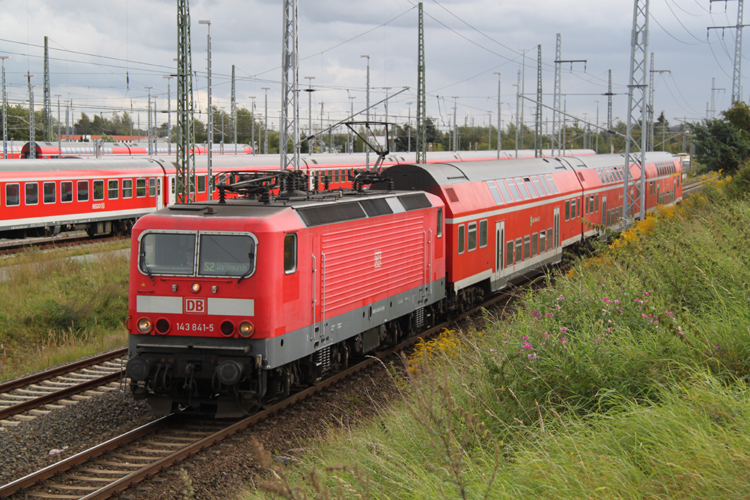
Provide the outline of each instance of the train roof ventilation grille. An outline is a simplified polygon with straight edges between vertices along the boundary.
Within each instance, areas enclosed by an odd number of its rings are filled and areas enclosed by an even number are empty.
[[[308,208],[301,208],[297,210],[298,213],[308,227],[316,226],[365,218],[365,213],[359,203],[356,202],[352,203],[346,203],[327,205]]]
[[[430,202],[424,193],[420,193],[416,194],[412,194],[398,197],[407,212],[408,211],[426,208],[428,208],[432,206]]]
[[[362,200],[360,203],[369,217],[372,217],[382,215],[392,214],[393,212],[385,198],[377,198],[379,199]]]
[[[448,197],[451,202],[458,202],[459,200],[453,188],[448,187],[445,190]]]

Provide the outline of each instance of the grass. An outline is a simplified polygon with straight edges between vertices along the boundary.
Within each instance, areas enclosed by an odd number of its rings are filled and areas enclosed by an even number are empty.
[[[80,249],[29,253],[13,259],[15,265],[6,267],[6,279],[0,289],[0,381],[126,344],[127,335],[124,325],[127,315],[128,258],[122,254],[104,253],[89,261],[69,259],[70,254],[80,254],[87,251]],[[88,253],[98,253],[103,251],[100,246],[88,248]],[[122,247],[121,242],[113,247]]]
[[[296,467],[287,468],[269,461],[263,449],[256,453],[269,472],[269,481],[251,494],[277,498],[745,498],[750,484],[750,422],[750,396],[745,381],[750,373],[750,205],[745,193],[726,180],[713,183],[679,208],[663,208],[609,244],[599,243],[592,255],[577,262],[573,270],[541,291],[527,293],[514,313],[490,320],[483,332],[445,332],[439,338],[422,344],[408,362],[407,378],[394,380],[406,396],[365,428],[333,434],[317,443]]]

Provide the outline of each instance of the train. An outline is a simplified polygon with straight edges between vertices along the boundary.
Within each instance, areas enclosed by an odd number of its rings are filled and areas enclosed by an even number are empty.
[[[127,142],[90,142],[64,141],[62,142],[34,142],[35,158],[40,159],[75,158],[84,158],[88,157],[99,158],[110,157],[176,155],[177,145],[168,143],[158,142],[150,147],[147,143]],[[211,149],[213,155],[253,155],[253,148],[246,144],[223,144],[213,144]],[[26,142],[21,148],[17,156],[12,157],[27,159],[31,157],[31,142]],[[207,144],[196,144],[193,149],[194,155],[207,155],[209,149]]]
[[[605,155],[422,164],[398,163],[379,171],[350,172],[354,189],[324,187],[302,171],[247,172],[218,186],[218,200],[169,206],[139,219],[132,229],[128,310],[129,359],[126,368],[133,397],[146,400],[157,414],[181,411],[231,418],[253,412],[269,401],[287,396],[294,387],[314,385],[330,371],[346,367],[353,360],[469,309],[485,298],[561,261],[563,249],[621,226],[625,168],[637,180],[641,167],[616,154]],[[646,210],[678,202],[682,196],[681,163],[669,153],[646,153]]]
[[[102,158],[59,158],[55,160],[0,160],[0,204],[3,208],[0,218],[0,238],[15,239],[38,236],[48,236],[71,230],[85,230],[91,236],[127,233],[138,218],[175,203],[176,199],[175,187],[176,163],[173,156],[135,157],[113,155]],[[304,171],[321,179],[325,175],[331,188],[351,187],[345,172],[366,166],[366,155],[325,154],[301,156],[301,165]],[[240,155],[227,154],[213,157],[212,174],[222,182],[234,171],[269,170],[279,165],[279,155]],[[205,156],[196,159],[195,198],[198,202],[208,199],[207,160]],[[427,158],[432,162],[449,160],[459,162],[485,160],[489,152],[430,153]],[[407,162],[407,156],[402,153],[392,153],[385,158],[383,166]],[[515,155],[515,151],[502,151],[503,159]],[[592,150],[575,150],[570,153],[593,154]],[[521,156],[533,156],[533,151],[523,150]]]

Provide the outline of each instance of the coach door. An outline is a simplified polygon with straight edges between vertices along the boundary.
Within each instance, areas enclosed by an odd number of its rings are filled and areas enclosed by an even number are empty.
[[[166,187],[168,194],[168,203],[170,206],[175,204],[176,200],[175,188],[175,184],[176,180],[174,175],[167,176],[167,181],[170,186]]]
[[[557,250],[560,245],[562,238],[560,232],[560,207],[554,209],[554,227],[553,244],[553,248]]]
[[[504,232],[505,222],[501,221],[496,223],[496,234],[495,271],[493,277],[491,287],[492,285],[493,290],[500,288],[506,284],[500,282],[502,278],[504,265],[505,234]]]
[[[311,283],[312,291],[311,317],[313,318],[312,325],[310,332],[309,340],[313,341],[319,338],[325,330],[325,313],[324,290],[324,257],[321,253],[321,239],[320,235],[315,235],[313,239],[312,259],[311,268],[312,276]]]
[[[163,208],[164,204],[164,200],[162,190],[162,186],[163,178],[161,177],[157,177],[156,180],[156,184],[157,194],[156,198],[157,202],[157,207],[156,205],[157,210]]]

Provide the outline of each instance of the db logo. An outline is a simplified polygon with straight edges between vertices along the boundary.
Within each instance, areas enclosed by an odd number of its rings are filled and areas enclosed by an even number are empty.
[[[201,298],[185,298],[185,305],[184,309],[186,314],[206,314],[206,304],[205,299]]]

